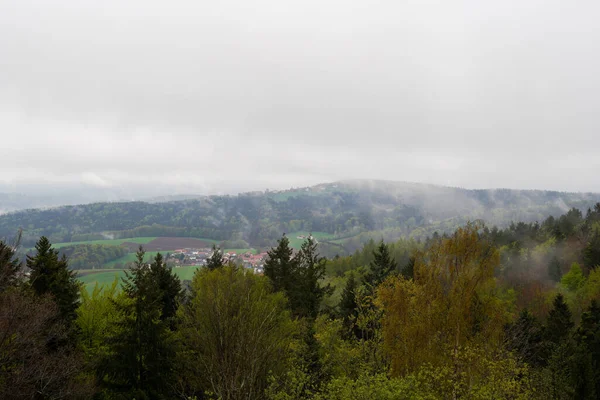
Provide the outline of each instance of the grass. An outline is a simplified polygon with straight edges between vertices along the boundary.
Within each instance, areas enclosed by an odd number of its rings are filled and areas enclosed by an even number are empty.
[[[125,277],[125,270],[112,269],[114,270],[86,270],[78,271],[78,277],[88,292],[91,293],[96,283],[107,286],[112,284],[116,277],[121,283],[121,278]],[[193,278],[194,272],[200,267],[196,266],[187,266],[172,269],[181,280],[190,280]]]
[[[117,263],[121,263],[124,265],[130,262],[134,262],[136,259],[136,253],[132,252],[128,253],[124,256],[104,264],[102,265],[106,268],[114,267]],[[145,254],[145,260],[150,260],[154,258],[159,251],[147,251]],[[164,255],[166,252],[164,251],[159,252]]]
[[[295,249],[299,249],[305,240],[296,238],[300,235],[308,236],[310,232],[298,232],[293,232],[285,234],[289,240],[291,247]],[[318,240],[328,239],[334,236],[333,235],[325,232],[312,232],[313,237],[314,237]]]
[[[59,243],[53,244],[54,249],[59,249],[62,247],[84,244],[92,244],[111,245],[118,246],[125,242],[140,244],[147,244],[158,237],[138,237],[136,238],[112,239],[86,241],[70,242]]]

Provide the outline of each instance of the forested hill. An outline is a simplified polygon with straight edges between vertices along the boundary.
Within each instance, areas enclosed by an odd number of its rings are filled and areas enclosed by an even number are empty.
[[[435,231],[450,231],[467,220],[482,219],[490,225],[504,226],[513,221],[540,221],[551,215],[558,216],[573,207],[585,210],[600,201],[600,194],[498,189],[492,190],[474,190],[419,184],[383,181],[344,181],[285,191],[244,193],[234,196],[210,196],[180,201],[99,203],[39,210],[18,211],[0,216],[0,237],[12,237],[19,228],[23,228],[23,245],[30,246],[43,234],[53,242],[63,242],[143,236],[185,236],[242,242],[255,246],[270,246],[284,232],[310,231],[326,233],[332,242],[350,238],[366,232],[377,233],[388,238],[410,235],[421,237]]]

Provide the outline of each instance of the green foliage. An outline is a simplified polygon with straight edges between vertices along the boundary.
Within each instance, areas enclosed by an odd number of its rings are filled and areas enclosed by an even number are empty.
[[[79,244],[81,245],[62,246],[59,251],[59,255],[67,256],[69,267],[74,270],[87,269],[94,269],[105,268],[107,263],[118,259],[128,254],[128,249],[118,246],[111,246],[96,244]]]
[[[34,256],[27,256],[27,267],[31,269],[30,282],[33,289],[38,296],[50,294],[58,305],[61,316],[67,324],[71,324],[77,316],[76,311],[79,305],[79,285],[75,273],[69,270],[67,261],[65,257],[59,258],[57,250],[53,249],[49,240],[45,237],[41,237],[35,246],[36,252]]]
[[[190,302],[180,312],[182,326],[179,333],[183,348],[180,357],[184,364],[185,374],[182,378],[194,394],[200,395],[207,391],[222,399],[260,399],[268,383],[267,379],[270,373],[276,376],[283,373],[291,338],[296,329],[286,308],[285,296],[281,293],[273,293],[267,279],[230,266],[213,270],[203,269],[196,274],[192,283],[192,294]]]
[[[365,278],[365,284],[373,289],[384,281],[386,277],[396,269],[396,264],[395,260],[391,258],[388,246],[381,240],[377,248],[373,253],[374,258],[369,265],[370,269]]]
[[[296,261],[298,264],[298,272],[297,276],[298,280],[297,286],[295,290],[298,294],[298,307],[294,312],[299,316],[304,317],[315,318],[318,314],[321,302],[325,295],[331,293],[332,289],[330,285],[322,285],[325,276],[326,260],[319,255],[316,242],[310,235],[302,246],[296,257]]]
[[[264,266],[264,270],[265,276],[269,278],[275,291],[284,291],[292,303],[295,301],[293,290],[298,273],[298,268],[297,261],[293,256],[293,251],[289,244],[289,240],[285,234],[277,241],[277,247],[272,249],[267,252],[268,256]]]
[[[108,351],[106,337],[116,334],[111,331],[115,326],[118,320],[118,316],[116,304],[117,300],[119,280],[115,278],[110,286],[99,285],[97,282],[91,293],[82,287],[80,292],[81,300],[81,304],[77,311],[77,317],[76,322],[78,329],[80,346],[83,348],[87,359],[94,363],[106,355]]]
[[[207,259],[206,264],[206,268],[211,271],[217,269],[222,268],[224,264],[223,263],[223,255],[222,251],[213,244],[212,248],[212,252],[209,258]]]
[[[565,274],[561,279],[561,284],[569,290],[569,291],[574,292],[578,290],[584,286],[585,282],[585,277],[581,268],[578,263],[573,263],[568,273]]]
[[[572,315],[567,304],[566,303],[563,295],[559,293],[556,296],[553,302],[553,307],[548,316],[547,325],[545,336],[548,341],[556,347],[568,339],[574,326],[572,319]]]
[[[354,333],[355,323],[358,316],[357,310],[358,306],[356,299],[358,284],[355,278],[355,273],[350,273],[343,291],[340,303],[338,308],[339,310],[339,315],[343,322],[345,336],[348,336]]]
[[[590,240],[587,244],[584,250],[584,265],[589,269],[600,266],[600,229],[595,229]]]
[[[17,260],[14,248],[17,246],[11,246],[0,240],[0,293],[9,288],[15,286],[18,282],[21,269],[21,263]]]
[[[151,266],[144,262],[144,252],[140,245],[137,255],[137,261],[123,280],[123,295],[115,304],[118,315],[118,319],[110,329],[115,333],[107,338],[108,351],[101,364],[99,371],[104,384],[110,392],[132,398],[168,398],[172,396],[173,388],[171,384],[174,378],[176,350],[171,329],[172,324],[171,305],[177,305],[178,292],[164,289],[172,287],[160,281],[159,277],[170,281],[178,279],[172,274],[157,274],[156,272],[165,268],[158,254]]]

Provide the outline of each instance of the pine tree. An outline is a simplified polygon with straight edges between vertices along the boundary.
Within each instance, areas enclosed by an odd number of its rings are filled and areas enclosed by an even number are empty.
[[[158,286],[158,290],[161,294],[160,301],[162,308],[160,317],[162,321],[167,321],[170,325],[171,329],[174,329],[174,321],[177,310],[183,299],[183,291],[181,285],[181,281],[171,268],[167,267],[161,254],[158,252],[150,266],[149,275],[149,279]]]
[[[573,375],[577,378],[576,385],[576,391],[578,398],[596,398],[595,395],[600,392],[600,308],[596,300],[592,300],[589,308],[582,314],[580,325],[577,330],[575,335],[575,339],[578,345],[577,351],[575,355],[576,361],[573,366],[578,372]]]
[[[316,318],[320,307],[321,302],[325,295],[331,292],[331,287],[329,284],[325,286],[321,286],[321,282],[324,278],[325,274],[326,260],[319,256],[317,249],[317,243],[310,234],[308,238],[303,244],[296,258],[298,263],[298,283],[296,287],[298,299],[297,309],[292,311],[297,315],[303,317]]]
[[[207,270],[213,270],[224,267],[223,266],[223,255],[222,251],[213,244],[212,248],[212,252],[211,256],[207,259],[206,266]]]
[[[18,281],[21,265],[20,261],[15,256],[15,246],[11,246],[0,240],[0,293],[10,287],[15,286]],[[16,242],[18,244],[19,237]]]
[[[353,329],[358,314],[357,311],[356,290],[358,286],[354,273],[350,273],[343,291],[342,294],[339,306],[339,314],[342,319],[347,334],[350,334]]]
[[[100,369],[100,375],[109,389],[128,398],[168,398],[171,394],[171,384],[174,372],[176,354],[170,325],[171,320],[166,318],[175,312],[171,307],[177,304],[179,292],[171,289],[171,285],[167,285],[168,291],[161,289],[161,278],[157,279],[162,272],[156,273],[151,271],[153,266],[159,271],[163,268],[162,257],[155,258],[154,263],[149,266],[144,260],[145,251],[140,247],[136,255],[136,262],[123,279],[123,288],[124,298],[115,304],[120,316],[114,327],[115,334],[108,339],[109,354],[104,360]],[[168,281],[172,278],[168,277],[163,281]]]
[[[532,366],[538,366],[543,365],[546,357],[543,345],[543,328],[539,321],[525,308],[520,314],[518,319],[508,327],[506,332],[507,348],[519,355],[523,361]]]
[[[370,268],[370,272],[365,276],[365,282],[369,287],[374,288],[378,286],[396,268],[396,262],[390,255],[388,246],[381,240],[379,245],[373,252],[374,260],[369,264]]]
[[[548,317],[546,329],[546,338],[552,345],[558,345],[569,338],[574,325],[571,312],[566,303],[563,295],[558,293],[553,302],[553,308],[550,312]]]
[[[556,256],[554,256],[548,265],[548,274],[552,281],[556,282],[560,282],[560,281],[562,277],[562,268],[560,262]]]
[[[264,266],[265,275],[269,278],[272,284],[274,291],[283,291],[290,299],[290,293],[296,279],[297,271],[297,261],[293,256],[293,251],[289,246],[289,240],[284,234],[280,240],[279,238],[277,247],[267,252],[268,256]]]
[[[584,250],[584,264],[588,271],[595,267],[600,266],[600,233],[596,230],[587,244]]]
[[[46,237],[42,236],[35,245],[36,253],[34,256],[27,256],[27,267],[31,269],[30,282],[33,289],[37,295],[51,294],[59,308],[60,314],[68,326],[76,319],[76,311],[79,305],[79,286],[75,273],[68,268],[68,263],[66,257],[59,258],[57,250],[53,249],[51,243]]]
[[[416,258],[412,255],[409,259],[409,260],[405,266],[402,269],[401,273],[404,278],[409,279],[413,279],[414,277],[414,269]]]

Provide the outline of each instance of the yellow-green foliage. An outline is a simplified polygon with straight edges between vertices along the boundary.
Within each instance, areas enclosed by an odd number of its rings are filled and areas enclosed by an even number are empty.
[[[118,316],[115,305],[119,291],[119,282],[116,277],[111,285],[107,286],[96,284],[91,293],[83,287],[80,292],[81,298],[81,304],[77,311],[77,316],[76,323],[79,329],[80,339],[80,343],[84,350],[88,358],[95,359],[104,353],[105,349],[105,339],[110,333]]]

